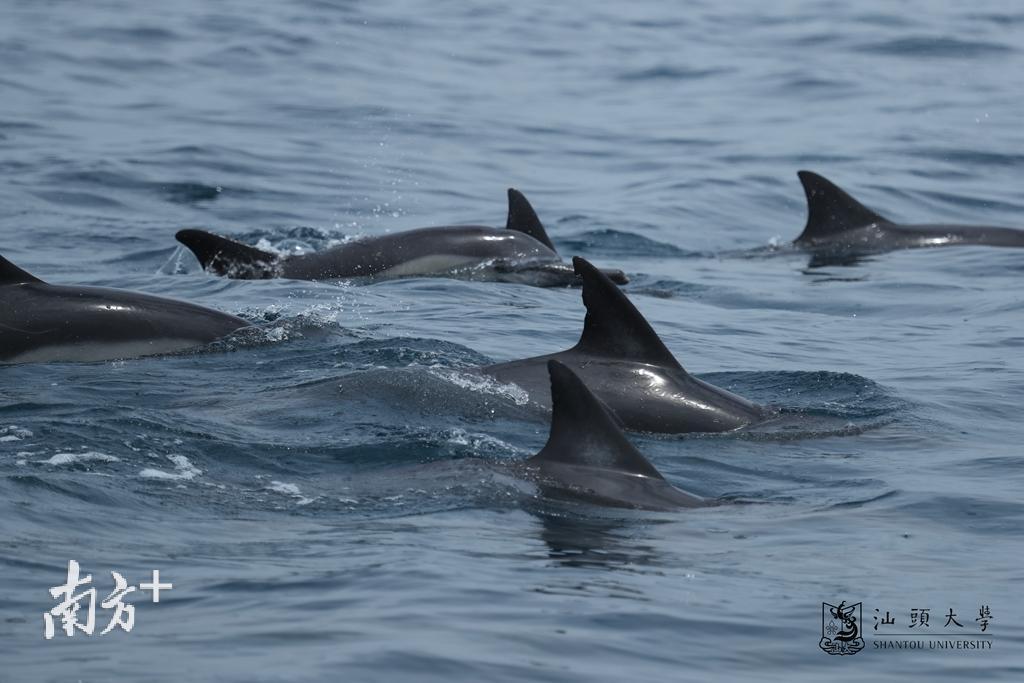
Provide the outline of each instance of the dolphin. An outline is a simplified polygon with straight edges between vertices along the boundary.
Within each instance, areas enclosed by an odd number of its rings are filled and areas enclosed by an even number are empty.
[[[359,278],[388,279],[419,276],[438,276],[525,283],[541,286],[569,286],[577,281],[572,268],[562,261],[533,208],[523,194],[509,188],[506,229],[472,225],[423,228],[358,239],[316,253],[280,256],[202,230],[186,229],[176,233],[176,239],[191,250],[206,270],[215,274],[240,279],[266,279],[279,277],[303,280],[329,280]],[[610,270],[606,273],[617,283],[629,281],[621,270]]]
[[[867,255],[902,249],[960,245],[982,245],[1002,247],[1024,247],[1024,230],[1002,227],[938,224],[897,224],[866,207],[827,179],[807,170],[798,172],[808,203],[808,218],[804,231],[793,241],[796,247],[824,255]]]
[[[714,432],[733,430],[763,418],[767,411],[752,402],[693,377],[678,362],[646,320],[624,294],[606,275],[582,258],[574,257],[574,270],[582,280],[582,296],[587,312],[581,338],[573,348],[557,353],[487,366],[481,372],[525,389],[532,401],[546,407],[551,406],[547,378],[547,361],[554,358],[573,369],[609,407],[627,430],[667,433]]]
[[[552,400],[552,418],[549,439],[541,451],[526,460],[527,475],[539,484],[544,493],[558,497],[576,498],[608,506],[663,510],[698,507],[708,504],[702,498],[673,487],[650,462],[631,444],[605,404],[592,393],[576,373],[559,361],[552,359],[547,362]]]
[[[245,320],[196,305],[149,295],[108,288],[50,285],[16,266],[0,255],[0,363],[105,361],[171,353],[208,343],[249,325]]]

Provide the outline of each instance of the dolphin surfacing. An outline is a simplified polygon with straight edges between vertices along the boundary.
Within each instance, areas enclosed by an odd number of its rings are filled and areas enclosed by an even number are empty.
[[[939,224],[897,224],[865,206],[827,179],[810,171],[799,171],[798,175],[806,195],[808,206],[808,218],[804,230],[794,241],[795,246],[816,253],[828,255],[850,254],[855,255],[868,255],[903,249],[961,245],[981,245],[1001,247],[1024,247],[1024,231],[1005,227]]]
[[[583,332],[577,345],[566,351],[483,367],[481,371],[503,382],[516,384],[529,394],[530,400],[546,407],[551,405],[546,361],[554,359],[570,367],[612,411],[627,430],[667,433],[716,432],[732,430],[762,419],[767,411],[748,400],[695,378],[682,367],[639,311],[610,279],[583,258],[574,257],[573,265],[582,282],[584,304],[587,310]]]
[[[423,228],[359,239],[319,252],[301,255],[281,256],[201,230],[187,229],[178,232],[175,237],[194,253],[204,269],[218,275],[241,279],[286,278],[304,280],[332,280],[361,278],[384,279],[420,276],[436,276],[514,282],[544,286],[565,286],[575,284],[576,278],[572,268],[559,256],[532,206],[521,192],[509,188],[506,229],[483,226],[451,226]],[[623,284],[629,280],[620,270],[608,270],[608,276]]]
[[[167,298],[108,288],[49,285],[0,256],[0,363],[53,362],[85,362],[115,360],[172,353],[209,343],[249,325],[245,320],[203,307]]]
[[[544,493],[556,497],[569,497],[607,506],[662,510],[697,507],[707,505],[703,498],[673,487],[650,462],[631,444],[607,408],[569,367],[553,359],[545,364],[550,377],[552,404],[552,419],[549,439],[541,451],[526,461],[526,466]]]

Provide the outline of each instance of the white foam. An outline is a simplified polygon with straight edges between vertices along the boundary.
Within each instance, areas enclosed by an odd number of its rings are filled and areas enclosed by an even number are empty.
[[[187,481],[201,475],[202,471],[197,468],[183,455],[168,455],[167,457],[174,465],[174,472],[169,472],[153,468],[147,468],[139,472],[139,477],[146,478],[168,480],[182,480]]]
[[[312,498],[305,497],[299,488],[296,484],[272,480],[270,484],[266,489],[272,491],[295,497],[298,505],[306,505],[316,500],[316,497]]]
[[[255,247],[256,248],[262,251],[274,254],[280,256],[285,256],[289,254],[289,252],[279,249],[270,242],[267,238],[264,237],[259,239]]]
[[[456,445],[469,446],[474,450],[491,449],[521,453],[529,452],[489,435],[476,433],[471,433],[461,428],[457,428],[449,431],[448,442]]]
[[[307,324],[311,324],[320,327],[324,327],[337,324],[341,322],[340,318],[344,310],[344,302],[340,296],[329,302],[314,303],[297,312],[297,317]],[[339,282],[335,285],[341,289],[350,286],[343,282]]]
[[[459,387],[480,393],[490,394],[511,400],[517,405],[525,405],[529,403],[529,394],[522,388],[514,384],[504,384],[492,377],[473,373],[466,373],[438,367],[431,367],[428,372]]]
[[[33,432],[27,429],[23,429],[16,425],[11,425],[7,427],[0,427],[0,442],[12,442],[17,441],[34,436]]]
[[[39,463],[60,466],[92,461],[101,462],[120,462],[118,457],[98,452],[79,452],[77,453],[59,453],[46,460],[38,461]]]

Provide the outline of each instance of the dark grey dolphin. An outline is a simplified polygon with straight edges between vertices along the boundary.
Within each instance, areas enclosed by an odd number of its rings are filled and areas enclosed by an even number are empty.
[[[564,286],[576,283],[572,267],[561,260],[532,206],[519,191],[508,189],[509,204],[506,229],[481,226],[452,226],[423,228],[354,240],[320,252],[290,256],[279,256],[202,230],[188,229],[179,231],[175,237],[193,252],[205,269],[216,274],[241,279],[265,279],[278,277],[305,280],[322,280],[364,278],[385,279],[416,276],[438,276],[516,282],[541,286]],[[611,270],[607,274],[620,284],[629,281],[621,271]]]
[[[549,440],[541,451],[526,461],[527,470],[547,495],[572,497],[603,505],[660,510],[707,505],[703,499],[672,486],[644,456],[630,443],[608,409],[572,370],[556,360],[549,360],[546,365],[550,376],[550,389],[553,407]]]
[[[794,243],[798,247],[826,255],[853,254],[867,255],[901,249],[959,245],[982,245],[1004,247],[1024,247],[1024,231],[1005,227],[936,224],[904,225],[894,223],[866,207],[827,179],[810,171],[800,171],[798,175],[804,188],[808,204],[808,220],[804,230]]]
[[[670,433],[727,431],[741,427],[764,417],[766,411],[747,400],[691,376],[678,362],[648,323],[620,289],[585,259],[575,257],[572,262],[583,283],[583,300],[587,311],[582,336],[575,347],[562,352],[489,366],[481,371],[504,382],[516,384],[526,390],[531,400],[544,406],[550,406],[547,360],[555,359],[571,367],[608,406],[628,430]]]
[[[208,343],[249,325],[245,320],[206,308],[166,298],[107,288],[50,285],[24,271],[0,256],[0,362],[102,361],[171,353]]]

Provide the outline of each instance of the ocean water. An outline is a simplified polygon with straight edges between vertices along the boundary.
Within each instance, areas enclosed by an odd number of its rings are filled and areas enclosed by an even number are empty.
[[[121,362],[0,367],[0,681],[603,681],[897,679],[1024,680],[1024,525],[1022,251],[978,247],[894,253],[848,265],[810,266],[807,256],[777,248],[799,234],[807,214],[796,170],[815,169],[894,220],[1024,226],[1024,8],[1010,2],[665,2],[475,5],[447,2],[138,3],[5,0],[0,15],[0,254],[48,281],[128,288],[181,298],[246,316],[260,331],[195,354]],[[672,483],[724,503],[708,509],[649,514],[548,501],[502,466],[539,450],[548,426],[511,387],[474,380],[472,366],[565,349],[577,340],[584,313],[578,290],[415,278],[369,285],[220,279],[204,273],[172,238],[180,227],[202,227],[287,250],[313,249],[353,236],[448,223],[503,224],[507,186],[530,196],[558,249],[632,274],[626,290],[689,371],[781,411],[776,421],[733,434],[632,438]],[[112,613],[98,608],[96,633],[45,639],[43,614],[56,604],[47,591],[65,581],[69,559],[78,561],[103,598],[113,589],[112,570],[136,586],[156,571],[174,586],[156,602],[136,591],[134,629],[99,635]],[[843,658],[821,652],[822,603],[861,603],[865,651]],[[935,633],[920,650],[879,650],[875,616],[887,611],[898,633]],[[991,649],[941,651],[928,641],[982,636]],[[930,609],[930,625],[909,627],[914,610]],[[963,627],[943,626],[950,608]],[[983,634],[980,607],[993,616]]]

